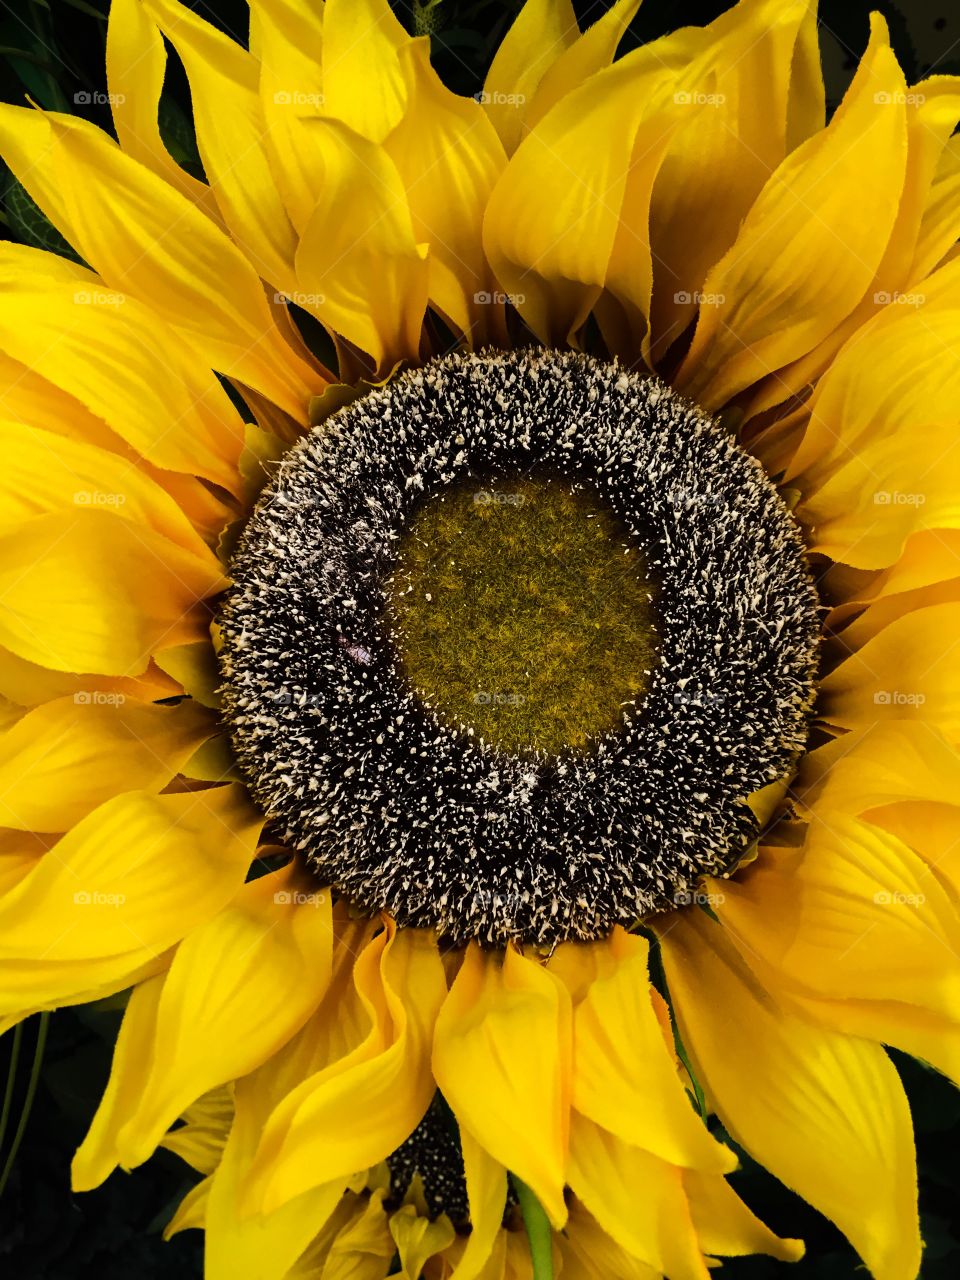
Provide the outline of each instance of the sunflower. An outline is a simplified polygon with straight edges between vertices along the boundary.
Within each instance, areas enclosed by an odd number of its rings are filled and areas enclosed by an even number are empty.
[[[253,0],[248,49],[173,0],[112,0],[106,61],[116,140],[79,118],[0,106],[0,155],[77,256],[0,245],[5,520],[0,568],[0,672],[5,728],[0,906],[0,1024],[130,990],[107,1089],[72,1170],[81,1191],[169,1146],[201,1175],[167,1230],[203,1227],[209,1279],[358,1278],[653,1277],[702,1280],[719,1257],[763,1252],[790,1262],[803,1248],[760,1223],[729,1183],[737,1145],[841,1228],[877,1280],[911,1280],[921,1261],[910,1111],[887,1045],[960,1079],[958,687],[951,656],[960,615],[955,456],[960,275],[960,80],[937,76],[908,87],[879,17],[847,94],[827,123],[811,0],[744,0],[717,20],[614,57],[637,0],[621,0],[583,33],[565,0],[529,0],[500,45],[479,101],[451,94],[382,0]],[[187,70],[204,179],[175,163],[157,128],[168,40]]]

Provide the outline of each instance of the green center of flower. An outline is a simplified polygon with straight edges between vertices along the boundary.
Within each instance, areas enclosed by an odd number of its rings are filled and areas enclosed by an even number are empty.
[[[621,728],[624,709],[645,694],[658,656],[654,590],[643,557],[613,513],[587,489],[537,477],[461,481],[422,506],[400,541],[397,567],[387,587],[387,620],[406,678],[434,713],[508,752],[581,750],[598,736]]]

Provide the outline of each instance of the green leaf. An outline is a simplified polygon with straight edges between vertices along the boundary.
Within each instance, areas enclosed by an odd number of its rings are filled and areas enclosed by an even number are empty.
[[[515,1175],[511,1173],[510,1178],[518,1199],[522,1217],[528,1238],[533,1269],[533,1280],[553,1280],[552,1253],[552,1230],[546,1214],[532,1190]]]
[[[46,217],[16,178],[9,175],[4,195],[4,205],[10,229],[13,235],[23,243],[33,247],[43,249],[80,263],[81,259],[60,233]]]

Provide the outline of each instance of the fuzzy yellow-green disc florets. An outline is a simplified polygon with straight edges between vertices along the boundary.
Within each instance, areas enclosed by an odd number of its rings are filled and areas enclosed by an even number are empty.
[[[653,583],[647,576],[644,556],[612,511],[590,492],[543,477],[512,477],[482,485],[468,479],[440,493],[417,514],[400,545],[397,570],[388,586],[389,620],[405,673],[425,702],[450,723],[473,727],[474,733],[503,750],[555,752],[585,749],[594,737],[620,729],[624,709],[647,691],[657,654]]]

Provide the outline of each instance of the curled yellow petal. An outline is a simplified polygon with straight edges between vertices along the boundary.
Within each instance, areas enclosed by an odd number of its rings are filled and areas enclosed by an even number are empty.
[[[695,1234],[679,1170],[647,1152],[624,1143],[588,1119],[575,1115],[571,1128],[570,1159],[570,1186],[596,1220],[619,1245],[659,1273],[667,1275],[673,1280],[706,1280],[707,1270]],[[643,1195],[637,1196],[637,1187],[643,1187]]]
[[[779,1238],[752,1213],[724,1178],[694,1170],[683,1170],[682,1178],[694,1227],[703,1253],[727,1256],[740,1256],[763,1253],[785,1262],[797,1261],[803,1256],[804,1246],[800,1240]]]
[[[429,1048],[435,1018],[446,992],[446,983],[434,936],[427,931],[395,928],[391,921],[358,958],[354,978],[369,1021],[369,1032],[357,1047],[293,1088],[267,1121],[250,1178],[250,1203],[261,1203],[266,1214],[320,1183],[348,1176],[385,1158],[413,1131],[427,1109],[435,1088],[429,1069]],[[369,1122],[361,1128],[354,1123],[356,1114],[364,1114]]]
[[[119,1162],[130,1168],[148,1158],[175,1117],[201,1093],[239,1077],[266,1061],[299,1029],[319,1003],[329,979],[331,962],[330,893],[303,883],[302,874],[292,868],[246,884],[227,907],[205,925],[189,934],[179,946],[166,978],[157,1013],[156,1043],[148,1076],[142,1078],[138,1103],[117,1138]],[[275,998],[280,988],[286,990],[282,1001]],[[195,1035],[201,1024],[205,1035]]]
[[[323,159],[326,191],[337,191],[337,199],[320,202],[304,229],[295,260],[299,291],[295,300],[368,354],[378,370],[404,358],[417,358],[420,330],[427,299],[428,277],[427,249],[416,242],[406,191],[396,167],[385,150],[335,120],[311,121],[316,146]]]
[[[694,1110],[679,1078],[674,1053],[667,1048],[660,1023],[649,996],[648,947],[646,940],[617,930],[610,941],[592,944],[609,952],[609,970],[595,980],[574,1010],[574,1065],[572,1101],[576,1109],[626,1142],[641,1147],[670,1162],[711,1172],[728,1172],[737,1166],[735,1154],[711,1137]]]
[[[405,115],[384,144],[406,188],[416,243],[429,245],[429,297],[441,313],[473,343],[486,334],[496,286],[482,250],[482,221],[489,195],[506,162],[502,145],[479,103],[446,90],[430,64],[428,42],[417,39],[406,46],[400,57],[410,76],[410,97]]]
[[[454,1112],[459,1124],[503,1166],[514,1172],[534,1191],[554,1225],[561,1228],[567,1214],[563,1196],[571,1085],[571,1018],[568,992],[547,968],[509,946],[501,959],[471,943],[438,1018],[432,1062],[437,1083]],[[530,1055],[529,1044],[537,1043],[538,1054]]]
[[[507,1179],[505,1170],[466,1129],[460,1129],[460,1135],[471,1226],[471,1231],[464,1250],[451,1275],[450,1280],[475,1280],[483,1274],[502,1224],[507,1195]]]
[[[406,1205],[392,1215],[389,1220],[390,1232],[396,1244],[401,1263],[403,1276],[410,1280],[420,1280],[424,1267],[431,1257],[447,1248],[455,1239],[455,1232],[448,1218],[443,1216],[434,1221],[419,1216],[413,1205]]]
[[[341,121],[353,131],[375,144],[380,144],[400,121],[407,103],[408,87],[406,72],[400,61],[400,51],[411,42],[387,0],[326,0],[324,7],[323,42],[323,74],[324,110],[327,115]]]
[[[575,12],[569,0],[527,0],[499,45],[486,77],[481,100],[508,154],[516,150],[524,134],[527,105],[532,103],[538,86],[554,62],[577,42],[580,33]]]
[[[658,932],[666,975],[683,1042],[725,1128],[768,1170],[838,1225],[879,1280],[914,1280],[920,1260],[915,1155],[909,1109],[898,1075],[881,1047],[825,1029],[781,1007],[750,972],[722,927],[696,908],[672,915]]]
[[[156,1015],[165,974],[160,974],[136,986],[130,995],[114,1048],[110,1077],[87,1135],[75,1155],[71,1167],[71,1184],[74,1191],[90,1190],[100,1185],[116,1167],[115,1148],[117,1135],[125,1119],[135,1107],[142,1081],[148,1072],[155,1041]]]
[[[208,186],[188,173],[169,154],[160,134],[158,112],[166,65],[166,53],[160,32],[148,17],[140,0],[112,0],[109,9],[106,45],[107,84],[116,135],[126,153],[157,173],[217,221],[218,216],[213,194]]]

